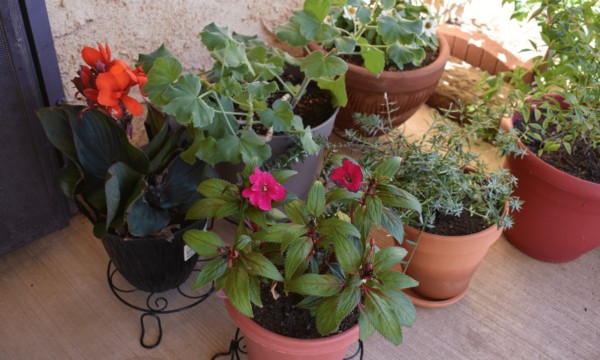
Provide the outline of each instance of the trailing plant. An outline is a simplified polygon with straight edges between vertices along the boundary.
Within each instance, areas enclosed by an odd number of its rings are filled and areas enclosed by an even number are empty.
[[[344,318],[358,309],[361,338],[367,338],[375,329],[393,343],[398,345],[402,340],[401,325],[412,325],[416,315],[414,306],[401,290],[418,285],[415,281],[400,272],[391,270],[392,266],[402,261],[406,253],[404,249],[395,246],[379,249],[370,235],[371,227],[383,227],[400,238],[403,234],[402,220],[391,208],[404,208],[420,213],[420,205],[413,196],[393,185],[392,180],[401,167],[400,158],[394,158],[384,161],[371,171],[367,171],[347,158],[337,158],[335,166],[330,173],[328,182],[315,182],[309,192],[306,202],[290,196],[280,184],[294,172],[282,171],[271,174],[249,165],[240,176],[242,184],[238,185],[217,179],[205,180],[197,189],[204,197],[188,211],[188,217],[193,218],[236,216],[241,219],[232,244],[228,244],[214,232],[195,230],[185,232],[184,241],[201,256],[215,259],[208,262],[194,284],[195,289],[214,280],[216,289],[224,289],[230,302],[242,313],[253,318],[253,306],[261,306],[260,286],[268,286],[275,298],[293,293],[304,295],[303,300],[295,306],[307,309],[316,319],[317,330],[323,335],[336,332]],[[277,284],[282,284],[283,294],[276,293]]]
[[[138,63],[148,74],[148,82],[143,86],[150,99],[166,113],[175,116],[178,122],[194,128],[195,141],[185,155],[187,159],[199,158],[212,164],[225,161],[232,163],[249,163],[255,160],[260,164],[272,156],[268,143],[273,133],[284,133],[293,137],[309,155],[318,154],[320,148],[313,139],[310,126],[305,126],[302,119],[293,111],[300,102],[309,84],[314,81],[329,89],[326,84],[335,83],[334,79],[346,70],[341,66],[332,66],[328,63],[314,58],[297,60],[280,50],[268,47],[254,37],[231,34],[227,30],[212,23],[204,28],[200,35],[202,43],[207,47],[214,62],[213,68],[199,75],[183,73],[182,65],[169,50],[162,46],[151,54],[140,55]],[[294,84],[285,78],[286,70],[299,66],[299,84]],[[344,105],[345,92],[332,90],[334,104]],[[260,135],[257,129],[265,130]]]
[[[409,64],[419,67],[426,57],[426,52],[436,53],[438,46],[436,28],[437,22],[431,15],[428,8],[418,1],[392,0],[306,0],[302,10],[295,11],[287,23],[277,27],[276,32],[279,39],[294,46],[305,47],[309,53],[308,58],[322,59],[332,65],[340,63],[339,55],[359,55],[367,69],[374,74],[380,74],[387,66],[402,70]],[[324,55],[319,51],[312,51],[307,47],[312,41],[331,52]]]
[[[82,66],[74,82],[80,95],[86,99],[87,106],[66,105],[38,110],[37,114],[51,143],[65,155],[69,162],[61,171],[59,182],[63,193],[73,200],[79,209],[94,225],[94,234],[101,239],[107,231],[128,238],[153,236],[170,238],[171,229],[184,222],[187,210],[200,197],[194,189],[201,181],[213,175],[213,171],[206,163],[199,161],[189,164],[182,160],[180,154],[192,143],[192,138],[185,128],[149,105],[145,124],[150,142],[140,148],[130,143],[128,137],[131,132],[132,114],[142,114],[142,106],[127,94],[132,86],[145,83],[145,75],[141,68],[130,70],[121,60],[112,60],[109,47],[100,45],[98,50],[89,47],[83,48],[82,55],[88,66]]]
[[[436,117],[425,134],[412,142],[403,135],[391,136],[390,120],[376,115],[357,115],[355,120],[371,133],[382,132],[386,135],[381,138],[360,134],[351,130],[346,130],[353,149],[358,149],[363,156],[360,161],[366,167],[376,163],[383,156],[399,156],[402,160],[400,170],[392,183],[398,187],[402,188],[415,195],[422,205],[422,213],[408,212],[403,214],[403,220],[412,226],[431,230],[435,228],[437,218],[441,216],[451,216],[458,217],[465,214],[483,219],[488,226],[495,224],[499,227],[510,228],[513,223],[511,212],[520,210],[522,202],[516,197],[512,196],[513,188],[516,184],[516,179],[505,169],[490,171],[478,155],[470,151],[470,133],[453,122],[445,121],[443,117]]]

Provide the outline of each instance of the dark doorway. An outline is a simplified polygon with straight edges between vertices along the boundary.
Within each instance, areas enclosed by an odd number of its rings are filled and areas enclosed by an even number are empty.
[[[61,193],[57,181],[60,158],[46,138],[34,112],[38,108],[54,104],[64,97],[44,0],[3,0],[0,4],[0,255],[67,225],[69,217],[68,203]]]

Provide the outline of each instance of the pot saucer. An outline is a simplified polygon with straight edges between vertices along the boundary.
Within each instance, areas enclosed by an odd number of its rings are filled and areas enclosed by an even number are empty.
[[[442,308],[454,304],[460,300],[464,297],[466,293],[468,288],[465,288],[462,292],[451,298],[442,300],[436,300],[424,297],[416,293],[410,289],[404,289],[403,291],[416,306],[427,308]]]

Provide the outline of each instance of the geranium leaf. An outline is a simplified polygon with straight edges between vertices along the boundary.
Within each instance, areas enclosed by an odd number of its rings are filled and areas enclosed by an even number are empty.
[[[199,275],[192,286],[192,290],[196,290],[223,275],[227,269],[227,263],[224,259],[220,258],[216,258],[205,264],[202,268]]]
[[[384,10],[391,9],[395,6],[397,1],[395,0],[380,0],[381,2],[382,7]]]
[[[320,34],[321,30],[322,21],[320,20],[314,15],[309,12],[303,10],[299,10],[294,12],[290,20],[298,24],[300,33],[305,39],[313,40]]]
[[[301,71],[304,71],[306,76],[312,79],[331,78],[338,76],[344,75],[347,69],[347,63],[341,59],[335,56],[327,56],[318,51],[317,52],[313,52],[301,60],[301,66],[300,64]]]
[[[304,5],[304,10],[309,13],[313,15],[321,22],[323,21],[329,12],[331,7],[329,0],[305,0]]]
[[[334,79],[336,80],[326,79],[318,79],[317,84],[322,90],[329,90],[333,94],[335,106],[345,107],[348,101],[346,87],[345,75],[341,75]]]
[[[268,108],[264,110],[260,113],[261,123],[268,127],[273,127],[274,132],[282,132],[287,131],[291,129],[294,115],[292,107],[290,103],[286,101],[282,100],[278,100],[273,103],[272,108]]]
[[[178,122],[182,124],[192,123],[194,127],[201,128],[211,124],[213,122],[215,110],[206,103],[203,99],[199,98],[201,87],[200,79],[196,76],[191,74],[187,74],[180,77],[178,81],[173,85],[164,93],[164,97],[169,99],[169,104],[163,106],[163,112],[170,114],[175,115]]]
[[[388,49],[388,55],[390,59],[395,63],[398,68],[402,70],[406,64],[411,63],[416,64],[420,64],[425,58],[425,52],[422,48],[418,47],[405,46],[397,43],[392,45]]]
[[[212,232],[202,230],[192,229],[194,230],[189,230],[184,233],[183,239],[188,246],[193,250],[202,256],[207,257],[212,257],[216,256],[220,254],[217,249],[220,248],[225,247],[224,241],[216,234]]]
[[[384,70],[385,62],[385,53],[381,50],[374,47],[370,46],[367,40],[363,38],[358,38],[358,44],[360,47],[360,54],[363,59],[365,68],[374,74],[379,74]]]
[[[227,29],[227,28],[217,26],[215,23],[210,23],[204,27],[200,34],[201,38],[201,41],[206,47],[209,51],[221,50],[227,48],[231,40],[232,40]]]
[[[136,62],[136,67],[141,66],[144,71],[147,75],[153,66],[156,59],[163,57],[175,57],[166,47],[163,43],[158,49],[149,54],[139,54],[137,64]]]
[[[278,90],[277,83],[270,81],[271,82],[263,81],[256,81],[248,84],[248,91],[254,99],[263,100],[267,99],[271,94]]]
[[[265,256],[257,252],[253,252],[243,256],[243,260],[248,268],[248,272],[255,275],[261,276],[277,281],[283,281],[283,278],[277,269],[272,262],[268,260]]]
[[[344,282],[340,281],[336,276],[327,274],[326,275],[314,274],[304,274],[293,279],[287,283],[286,290],[305,295],[322,296],[326,297],[335,295],[343,288]]]
[[[335,47],[337,50],[339,55],[340,54],[349,53],[353,53],[357,43],[355,39],[351,37],[347,36],[343,36],[336,39],[335,40]]]
[[[164,97],[165,92],[169,90],[171,86],[179,77],[183,69],[182,65],[176,58],[169,56],[164,56],[155,60],[152,67],[147,75],[147,81],[143,89],[153,103],[159,106],[165,105],[169,102],[169,98]]]
[[[275,27],[275,32],[279,41],[290,43],[289,44],[296,47],[300,47],[305,46],[310,43],[310,40],[303,36],[300,32],[300,24],[293,21],[293,16],[291,17],[288,23]]]
[[[304,150],[310,155],[314,155],[318,154],[321,149],[319,145],[315,142],[313,136],[310,126],[309,126],[305,128],[303,133],[301,137],[300,136],[300,141]]]
[[[265,143],[263,139],[258,136],[254,131],[244,131],[240,137],[239,142],[239,151],[242,157],[242,159],[245,163],[249,163],[255,160],[259,166],[263,161],[265,161],[271,157],[271,148]]]
[[[356,18],[363,24],[368,24],[371,20],[371,16],[372,14],[371,9],[365,6],[359,6],[359,7],[356,14]],[[359,4],[362,5],[364,4]]]

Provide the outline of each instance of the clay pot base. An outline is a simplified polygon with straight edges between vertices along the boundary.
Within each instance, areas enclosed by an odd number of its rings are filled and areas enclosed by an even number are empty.
[[[462,292],[451,298],[442,300],[436,300],[424,297],[416,293],[410,289],[404,289],[403,291],[412,302],[417,306],[425,308],[441,308],[449,306],[456,303],[464,297],[466,293],[468,288],[462,291]]]

